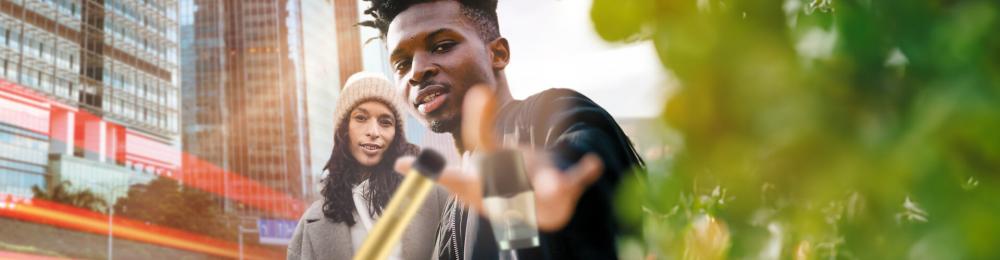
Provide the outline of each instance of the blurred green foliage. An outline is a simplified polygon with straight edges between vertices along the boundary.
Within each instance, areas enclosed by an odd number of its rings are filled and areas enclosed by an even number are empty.
[[[239,217],[236,213],[226,211],[220,203],[220,199],[212,193],[184,186],[173,179],[161,176],[148,183],[131,185],[126,197],[120,198],[114,206],[116,215],[156,225],[168,227],[230,241],[237,241]]]
[[[108,205],[107,201],[100,196],[89,189],[85,188],[74,188],[72,182],[66,180],[53,183],[45,188],[36,185],[31,187],[34,198],[42,199],[67,205],[79,208],[102,213],[107,211]]]
[[[713,259],[717,258],[796,259],[1000,259],[1000,79],[1000,1],[931,0],[796,0],[774,1],[670,0],[594,0],[591,15],[598,34],[609,42],[653,41],[664,68],[680,82],[679,90],[670,97],[661,118],[682,141],[672,144],[677,152],[651,161],[646,173],[624,183],[618,197],[623,224],[631,230],[621,242],[624,257],[653,256],[660,259]]]

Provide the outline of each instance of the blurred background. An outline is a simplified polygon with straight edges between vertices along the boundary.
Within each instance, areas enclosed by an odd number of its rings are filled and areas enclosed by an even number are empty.
[[[689,0],[500,0],[498,10],[501,34],[509,40],[513,59],[506,73],[516,99],[553,87],[577,89],[607,109],[625,129],[647,163],[619,187],[618,214],[625,231],[618,244],[623,259],[999,259],[1000,217],[1000,108],[1000,5],[994,1],[761,0],[757,1]],[[318,195],[321,170],[333,147],[333,104],[345,79],[357,71],[389,72],[385,47],[374,29],[358,27],[368,3],[356,0],[1,0],[0,5],[0,251],[0,258],[148,259],[281,258],[299,216]],[[458,162],[450,136],[431,133],[418,124],[405,124],[409,141],[448,152],[452,163]]]

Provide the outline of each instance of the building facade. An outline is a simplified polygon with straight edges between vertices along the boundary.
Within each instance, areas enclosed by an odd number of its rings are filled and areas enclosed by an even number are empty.
[[[180,155],[176,148],[178,133],[177,36],[177,2],[170,0],[12,0],[0,2],[0,106],[0,169],[0,192],[16,196],[31,197],[30,186],[42,187],[69,180],[79,189],[89,189],[111,200],[124,195],[128,185],[158,175],[174,176],[179,171]]]
[[[337,99],[343,78],[338,73],[340,66],[338,61],[343,51],[338,41],[342,36],[337,33],[337,28],[330,23],[336,23],[339,17],[334,13],[338,6],[331,0],[304,0],[302,6],[303,50],[306,54],[304,60],[304,68],[307,92],[307,106],[309,126],[309,142],[312,182],[308,184],[307,202],[318,199],[319,185],[322,175],[322,170],[330,157],[333,145],[333,133],[335,108],[334,104]]]
[[[182,61],[185,66],[182,81],[183,93],[183,149],[191,157],[185,157],[185,180],[189,185],[218,187],[226,199],[220,203],[246,217],[289,218],[305,209],[303,203],[315,193],[314,174],[332,142],[332,124],[321,120],[328,104],[336,95],[336,77],[330,78],[330,71],[336,71],[336,47],[325,44],[332,39],[332,2],[321,0],[304,1],[292,0],[182,0],[181,5]],[[300,203],[288,203],[290,198]],[[249,179],[241,182],[232,178]]]

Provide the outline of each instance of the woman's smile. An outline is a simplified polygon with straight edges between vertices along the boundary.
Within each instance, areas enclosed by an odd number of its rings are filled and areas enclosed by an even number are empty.
[[[379,144],[373,143],[363,143],[359,145],[361,149],[366,155],[373,156],[377,155],[383,148],[383,146]]]

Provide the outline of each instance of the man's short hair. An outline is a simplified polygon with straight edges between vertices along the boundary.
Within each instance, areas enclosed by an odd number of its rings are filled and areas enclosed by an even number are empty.
[[[463,15],[475,26],[478,31],[479,37],[485,42],[489,42],[500,37],[497,16],[496,12],[497,0],[453,0],[460,4]],[[379,29],[381,38],[385,39],[389,25],[396,16],[413,5],[421,3],[432,2],[436,0],[364,0],[371,2],[371,6],[363,12],[375,19],[373,20],[363,21],[360,25],[373,27]]]

